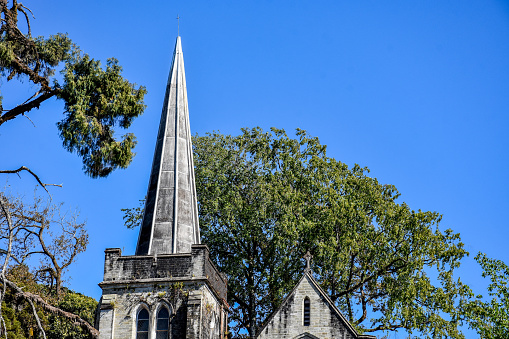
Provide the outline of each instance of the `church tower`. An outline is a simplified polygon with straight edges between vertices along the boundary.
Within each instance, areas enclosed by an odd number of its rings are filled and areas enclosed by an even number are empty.
[[[194,339],[225,338],[228,305],[226,301],[227,285],[226,277],[220,273],[210,259],[208,248],[200,243],[197,203],[185,74],[180,35],[176,41],[170,73],[168,79],[153,161],[143,219],[138,240],[135,256],[122,256],[120,248],[105,249],[104,279],[99,285],[103,289],[97,323],[101,339],[156,339],[179,338]]]

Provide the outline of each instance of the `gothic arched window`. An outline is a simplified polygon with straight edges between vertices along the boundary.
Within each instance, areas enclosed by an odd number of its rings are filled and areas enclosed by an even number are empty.
[[[303,317],[303,325],[306,326],[310,326],[310,299],[307,297],[304,298]]]
[[[149,323],[149,314],[147,310],[148,309],[142,308],[138,313],[137,318],[136,335],[136,339],[148,339]]]
[[[162,307],[157,314],[156,336],[156,339],[168,339],[169,337],[169,312],[167,308],[166,307]]]

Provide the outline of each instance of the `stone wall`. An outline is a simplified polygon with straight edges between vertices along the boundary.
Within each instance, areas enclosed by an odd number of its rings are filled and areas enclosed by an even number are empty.
[[[363,336],[359,336],[331,304],[322,294],[309,276],[306,273],[303,278],[297,286],[285,300],[280,308],[267,320],[267,324],[258,335],[257,339],[292,339],[297,338],[344,339],[363,338]],[[310,301],[310,326],[304,326],[304,300],[307,296]],[[364,336],[368,338],[372,336]]]
[[[210,261],[207,247],[203,245],[193,245],[192,253],[151,256],[122,256],[120,249],[106,249],[105,254],[105,265],[104,280],[99,284],[103,291],[98,321],[101,339],[125,338],[136,338],[136,317],[141,308],[147,309],[150,315],[150,338],[155,338],[156,316],[160,307],[167,307],[171,314],[170,319],[172,338],[205,339],[222,339],[226,330],[226,317],[227,311],[226,296],[227,290],[226,281]]]
[[[213,291],[217,294],[220,299],[226,300],[227,286],[227,280],[217,269],[209,257],[209,251],[206,245],[192,245],[192,253],[180,254],[163,254],[155,256],[151,255],[135,256],[122,256],[119,248],[105,249],[104,279],[100,286],[115,283],[131,283],[148,281],[161,282],[165,281],[206,280]]]

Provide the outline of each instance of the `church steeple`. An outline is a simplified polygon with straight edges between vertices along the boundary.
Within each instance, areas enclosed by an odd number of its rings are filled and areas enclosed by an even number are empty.
[[[183,253],[191,253],[191,245],[200,243],[199,225],[190,128],[184,63],[180,35],[177,39],[166,90],[148,189],[143,220],[135,255]]]

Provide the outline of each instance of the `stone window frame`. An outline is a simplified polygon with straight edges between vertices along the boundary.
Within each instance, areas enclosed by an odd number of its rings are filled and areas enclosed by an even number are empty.
[[[150,308],[147,304],[143,303],[140,303],[136,308],[134,314],[133,331],[134,329],[134,338],[138,338],[138,318],[139,314],[142,310],[146,310],[148,314],[148,331],[147,337],[151,339],[151,328],[154,326],[151,326],[152,320],[151,322],[152,315],[152,311],[151,313]]]
[[[303,309],[302,307],[303,313],[302,322],[303,326],[307,327],[311,325],[311,301],[309,297],[307,296],[305,296],[303,300]],[[306,304],[307,301],[307,305]],[[307,318],[306,316],[307,314]]]
[[[156,334],[157,328],[157,317],[159,313],[159,312],[163,307],[167,309],[169,315],[168,322],[168,338],[171,338],[171,320],[173,313],[173,308],[168,303],[164,302],[159,302],[156,307],[152,317],[153,323],[153,327],[152,325],[153,331],[152,331],[153,336],[151,337],[156,338],[157,332]]]

